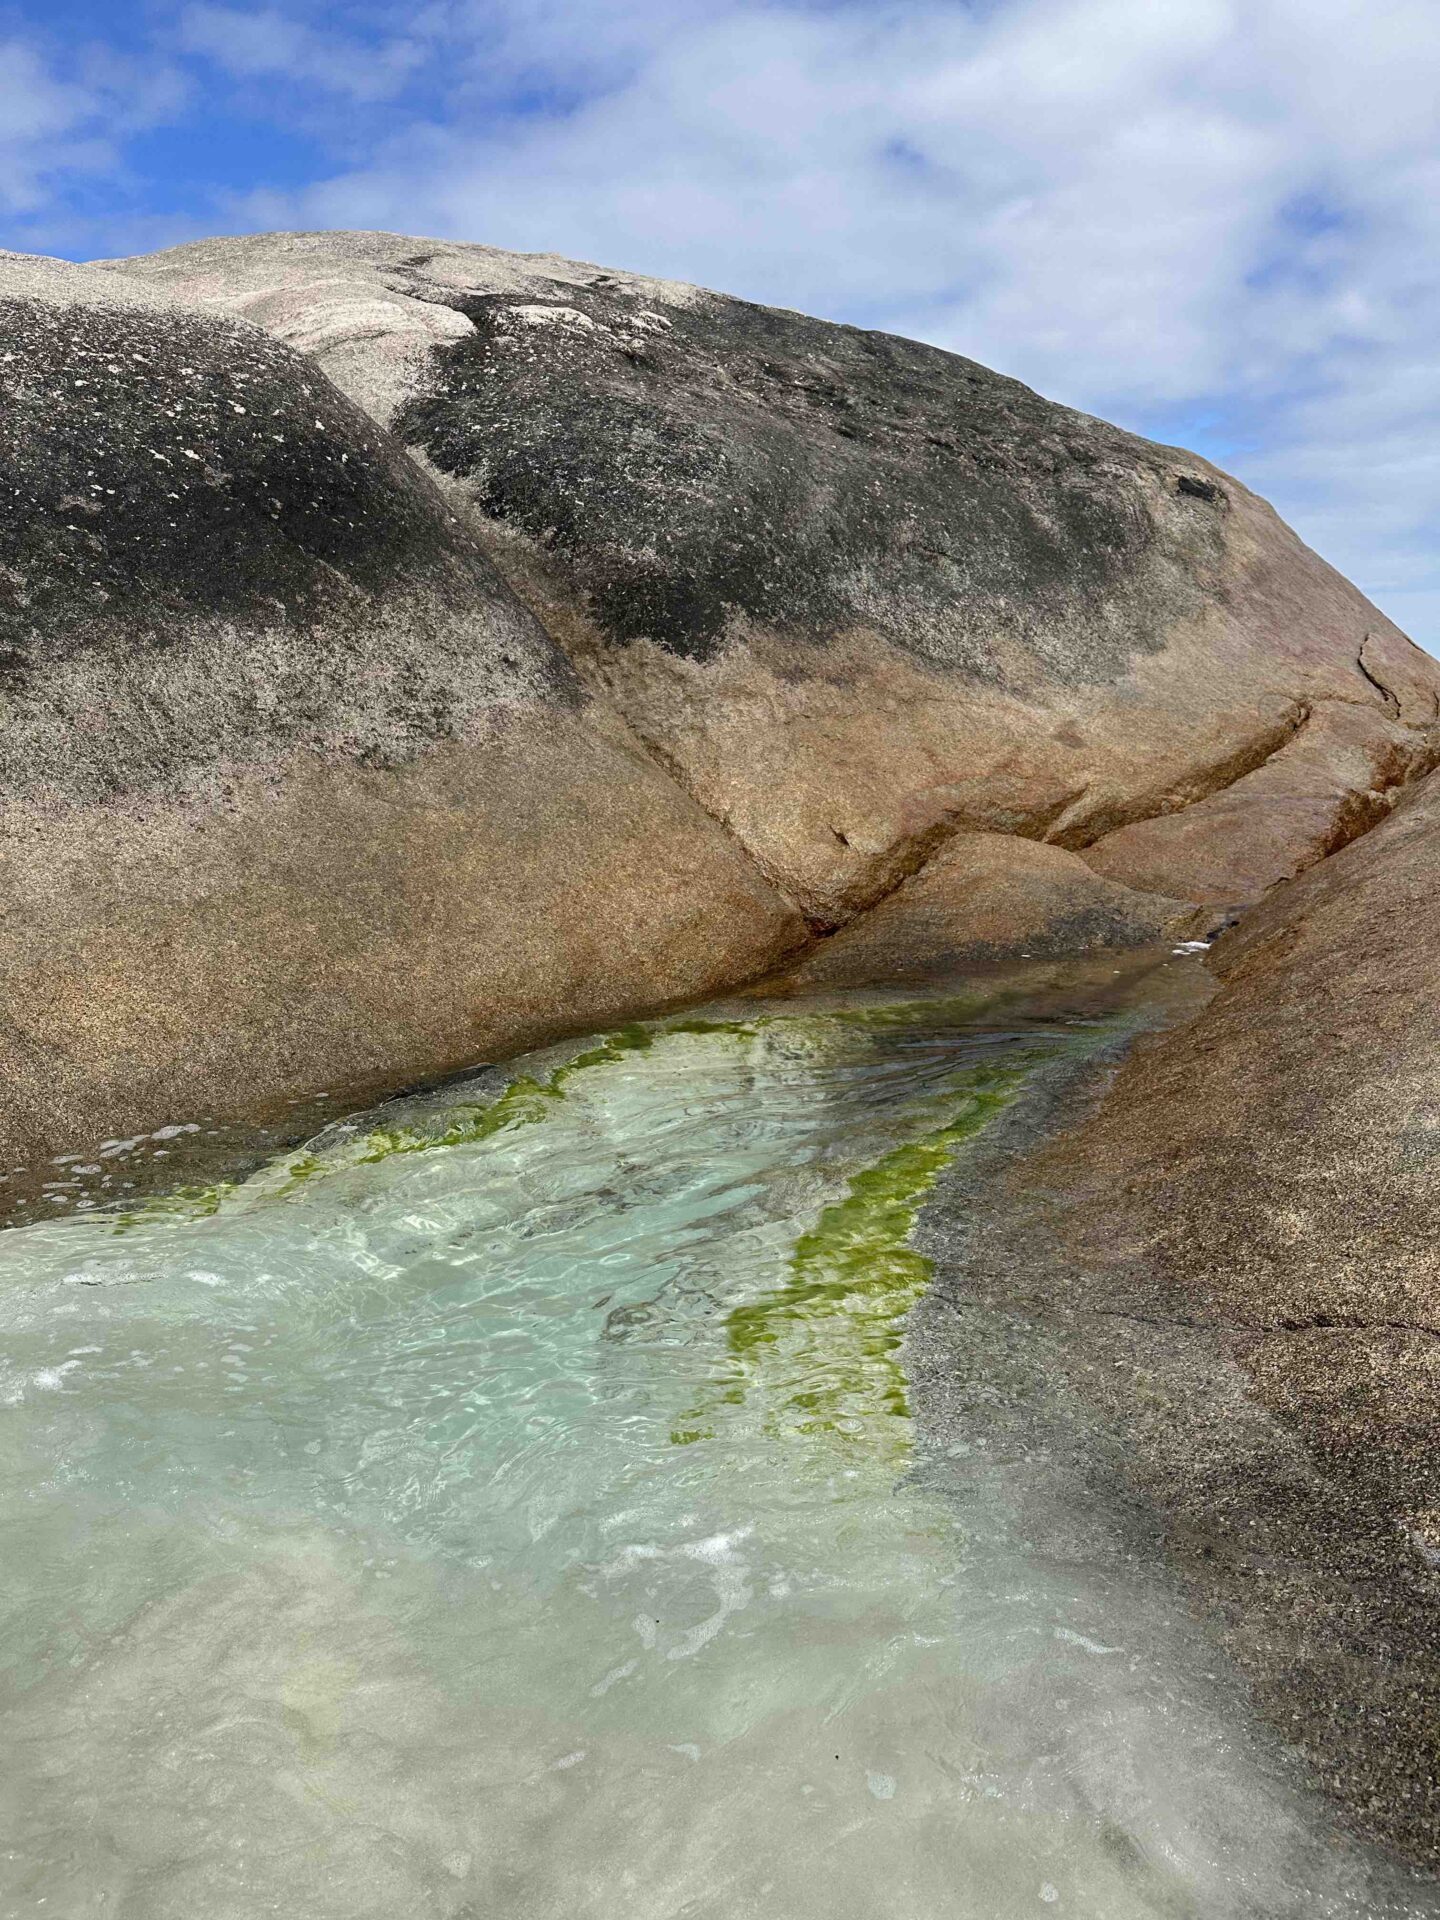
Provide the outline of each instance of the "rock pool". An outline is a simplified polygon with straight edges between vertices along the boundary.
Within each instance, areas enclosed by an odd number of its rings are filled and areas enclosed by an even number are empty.
[[[929,1447],[906,1367],[902,1323],[928,1272],[907,1239],[926,1193],[1035,1076],[1112,1045],[1130,1015],[1081,996],[1073,1008],[941,992],[907,1003],[758,1005],[742,1017],[663,1020],[526,1061],[505,1092],[459,1084],[337,1128],[240,1182],[20,1228],[0,1238],[0,1529],[4,1558],[2,1911],[147,1920],[353,1920],[503,1915],[679,1920],[1187,1916],[1420,1914],[1424,1896],[1332,1832],[1251,1729],[1211,1650],[1158,1579],[1034,1553],[994,1498],[963,1501],[967,1443]]]

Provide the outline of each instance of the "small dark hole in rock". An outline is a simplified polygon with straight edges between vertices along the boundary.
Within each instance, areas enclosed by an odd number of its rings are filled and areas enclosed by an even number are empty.
[[[1176,479],[1175,486],[1177,493],[1211,502],[1223,502],[1225,497],[1222,490],[1215,484],[1198,476],[1181,474]]]

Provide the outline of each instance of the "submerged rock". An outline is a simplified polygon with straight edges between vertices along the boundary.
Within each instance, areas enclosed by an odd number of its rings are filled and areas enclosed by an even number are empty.
[[[1423,732],[1440,714],[1440,670],[1237,482],[1182,450],[1155,445],[1053,403],[969,360],[912,342],[552,257],[372,233],[267,235],[199,242],[122,265],[192,301],[247,315],[316,354],[323,366],[450,482],[497,565],[655,754],[821,928],[838,925],[884,896],[952,832],[1010,833],[1078,852],[1109,877],[1184,901],[1242,905],[1379,815],[1399,780],[1433,751]],[[1385,741],[1367,754],[1328,715],[1354,707]],[[1262,770],[1263,790],[1228,808],[1210,800]]]
[[[4,1100],[0,1137],[8,1163],[147,1127],[259,1109],[338,1083],[361,1087],[438,1075],[536,1036],[728,984],[803,940],[803,924],[733,843],[587,694],[564,655],[515,598],[415,464],[305,359],[245,322],[195,313],[120,275],[12,254],[0,257],[0,666],[4,919],[0,932]]]

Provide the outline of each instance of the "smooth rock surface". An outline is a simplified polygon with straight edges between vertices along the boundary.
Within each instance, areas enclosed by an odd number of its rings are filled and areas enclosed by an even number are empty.
[[[1261,1702],[1363,1828],[1440,1867],[1440,1789],[1434,1736],[1440,1723],[1440,828],[1440,774],[1431,774],[1377,829],[1273,893],[1213,950],[1221,986],[1200,1016],[1132,1055],[1100,1109],[1051,1151],[1018,1165],[1000,1182],[987,1267],[1085,1346],[1083,1377],[1172,1556],[1218,1613]],[[1097,1328],[1112,1344],[1107,1363],[1096,1357]]]
[[[1145,842],[1144,889],[1204,901],[1263,889],[1343,837],[1373,779],[1351,742],[1316,731],[1303,757],[1282,754],[1304,718],[1332,702],[1356,706],[1413,734],[1440,717],[1440,670],[1238,483],[1181,450],[1157,446],[1054,404],[972,362],[930,347],[576,262],[402,236],[361,233],[266,235],[195,243],[122,265],[192,301],[250,315],[300,345],[445,477],[501,569],[559,640],[588,684],[610,697],[653,751],[822,929],[874,904],[952,831],[1010,832],[1082,851],[1129,825],[1189,809],[1277,758],[1265,803],[1208,816],[1214,848],[1197,859],[1193,828]]]
[[[362,1088],[434,1076],[540,1036],[707,991],[761,970],[804,937],[804,925],[727,836],[592,698],[415,465],[307,360],[253,326],[195,313],[115,273],[0,255],[0,794],[3,798],[0,1070],[6,1083],[0,1138],[7,1165],[158,1125],[257,1110],[342,1083]]]
[[[1440,728],[1417,730],[1368,705],[1325,700],[1301,712],[1294,735],[1262,765],[1219,792],[1180,811],[1118,829],[1086,849],[1082,858],[1095,872],[1134,887],[1154,886],[1185,899],[1238,909],[1251,905],[1279,880],[1301,872],[1377,824],[1401,796],[1407,783],[1440,762]]]
[[[1172,933],[1193,932],[1194,908],[1161,895],[1144,893],[1091,870],[1079,855],[1048,844],[1011,835],[960,832],[944,844],[925,866],[876,906],[809,950],[789,976],[803,986],[845,987],[936,977],[958,968],[983,967],[1019,952],[1025,957],[1080,953],[1089,949],[1142,947]]]

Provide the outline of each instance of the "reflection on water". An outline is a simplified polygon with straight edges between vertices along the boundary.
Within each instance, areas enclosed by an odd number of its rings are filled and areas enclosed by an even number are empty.
[[[423,1916],[929,1916],[1421,1913],[1315,1834],[1224,1714],[1163,1593],[1028,1556],[997,1513],[978,1525],[914,1471],[899,1326],[926,1273],[906,1239],[926,1190],[1030,1073],[1104,1036],[1096,1018],[986,1021],[981,1009],[939,999],[900,1011],[802,1010],[631,1030],[522,1077],[497,1105],[462,1087],[329,1136],[237,1188],[200,1189],[158,1205],[27,1228],[0,1239],[0,1513],[8,1677],[0,1688],[4,1911],[172,1920]]]

